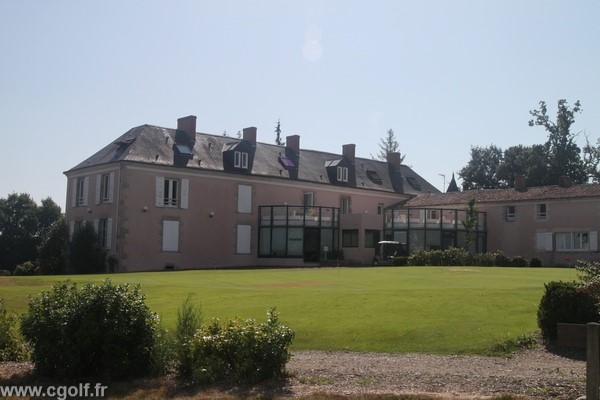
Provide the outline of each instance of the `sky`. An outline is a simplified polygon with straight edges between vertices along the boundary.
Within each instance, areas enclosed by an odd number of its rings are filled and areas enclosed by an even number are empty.
[[[0,198],[13,193],[29,193],[36,202],[50,196],[64,211],[67,181],[64,173],[132,128],[144,124],[175,128],[179,117],[196,114],[198,132],[234,135],[245,127],[257,126],[259,142],[274,143],[277,120],[281,121],[282,136],[300,134],[300,148],[340,153],[344,144],[355,143],[357,157],[370,157],[379,153],[379,141],[393,128],[404,162],[440,190],[470,159],[470,147],[494,144],[502,148],[546,142],[547,132],[541,127],[528,127],[530,113],[543,99],[554,119],[557,100],[581,101],[582,109],[573,127],[583,146],[586,134],[594,144],[600,136],[600,1],[594,0],[556,1],[552,0],[342,1],[231,0],[197,1],[116,0],[63,1],[0,0]]]

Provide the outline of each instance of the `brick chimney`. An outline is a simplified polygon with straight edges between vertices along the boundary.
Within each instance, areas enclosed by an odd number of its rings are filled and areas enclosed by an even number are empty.
[[[250,142],[251,145],[256,145],[257,133],[257,128],[255,127],[246,127],[248,128],[243,128],[243,140]]]
[[[342,148],[343,152],[343,156],[352,164],[356,163],[355,162],[355,151],[356,145],[354,144],[344,144]]]
[[[526,177],[523,175],[519,175],[515,174],[514,179],[514,189],[517,191],[521,192],[525,192],[527,189],[526,181]]]
[[[559,179],[558,184],[559,186],[564,188],[568,188],[572,186],[572,181],[570,177],[568,176],[560,176]]]
[[[401,154],[398,152],[388,152],[387,155],[387,161],[388,165],[392,166],[395,170],[400,170],[401,160]]]
[[[186,135],[192,146],[194,145],[196,138],[196,123],[197,117],[193,115],[188,116],[177,119],[177,129],[185,132]]]
[[[299,154],[300,146],[300,136],[298,135],[291,135],[286,137],[286,147],[293,151],[297,156]]]

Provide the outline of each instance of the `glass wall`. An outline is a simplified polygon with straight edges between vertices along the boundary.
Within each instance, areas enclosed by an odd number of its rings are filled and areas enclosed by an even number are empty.
[[[318,254],[324,259],[326,252],[338,251],[339,247],[338,229],[339,225],[339,208],[330,207],[278,206],[259,206],[259,257],[283,257],[300,258],[305,257],[307,253]]]
[[[475,227],[471,230],[466,229],[464,224],[467,220],[467,210],[461,209],[426,208],[397,208],[385,210],[384,221],[384,237],[388,240],[394,240],[401,243],[406,254],[419,250],[430,250],[445,249],[451,247],[457,247],[468,248],[473,253],[486,251],[487,227],[487,217],[485,212],[478,212]]]

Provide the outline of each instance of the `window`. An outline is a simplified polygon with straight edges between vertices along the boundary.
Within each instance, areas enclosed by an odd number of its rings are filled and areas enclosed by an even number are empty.
[[[238,212],[243,213],[251,213],[252,209],[252,187],[248,185],[238,185]]]
[[[106,219],[100,219],[98,222],[97,232],[101,248],[110,249],[111,245],[111,235],[112,221],[111,217]]]
[[[342,233],[342,247],[358,247],[358,230],[354,229],[350,230],[343,230]]]
[[[383,213],[384,208],[384,204],[380,203],[377,206],[377,213],[378,215],[382,215]]]
[[[164,220],[163,223],[162,251],[169,251],[174,252],[179,251],[179,221],[168,220]]]
[[[539,232],[541,233],[536,233],[536,248],[537,250],[546,251],[552,251],[553,249],[553,236],[552,232]]]
[[[96,204],[108,203],[112,203],[113,199],[113,190],[114,176],[114,172],[104,174],[100,174],[96,176]]]
[[[537,204],[536,207],[536,219],[541,220],[546,220],[547,216],[547,209],[546,204]]]
[[[314,206],[314,193],[310,192],[306,192],[303,196],[303,206],[307,207],[311,207]]]
[[[371,170],[367,170],[366,173],[368,178],[373,182],[380,185],[381,183],[382,185],[383,181],[382,179],[376,171]]]
[[[427,220],[438,220],[439,218],[439,210],[430,210],[428,209],[426,213],[426,216]]]
[[[179,183],[177,179],[164,179],[164,192],[163,190],[164,198],[163,203],[165,206],[176,207],[178,206],[178,183]]]
[[[89,177],[84,177],[80,178],[76,178],[74,181],[74,188],[72,205],[73,207],[86,206],[88,205],[88,197]]]
[[[236,250],[237,254],[251,254],[251,225],[237,225],[237,245]]]
[[[556,233],[556,251],[598,251],[598,240],[596,231],[592,231],[590,232],[560,232]]]
[[[350,212],[350,198],[348,197],[342,197],[340,200],[340,210],[341,214],[349,214]]]
[[[505,206],[505,220],[508,221],[514,221],[515,219],[515,206],[513,205],[509,206]]]
[[[348,182],[348,168],[346,167],[338,166],[337,169],[337,180],[341,182]]]
[[[234,165],[236,168],[240,168],[247,169],[248,167],[248,154],[247,152],[235,151],[234,156]]]
[[[365,248],[374,248],[376,247],[380,237],[380,231],[376,230],[367,230],[369,229],[365,230]]]

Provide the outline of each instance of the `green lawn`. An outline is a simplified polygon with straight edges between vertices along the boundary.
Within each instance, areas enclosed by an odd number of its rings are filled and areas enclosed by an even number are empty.
[[[494,343],[537,331],[536,312],[543,290],[543,283],[555,280],[575,280],[578,274],[572,269],[526,268],[433,267],[381,267],[377,268],[341,268],[160,272],[109,275],[112,282],[140,284],[153,311],[159,314],[164,325],[170,329],[175,325],[177,307],[190,292],[201,305],[206,318],[252,317],[262,322],[269,307],[276,306],[282,321],[296,331],[293,349],[308,349],[395,352],[458,353],[483,353]],[[4,298],[8,308],[21,313],[27,310],[27,298],[49,288],[52,283],[69,278],[76,282],[100,281],[107,276],[89,275],[62,277],[0,277],[0,297]]]

